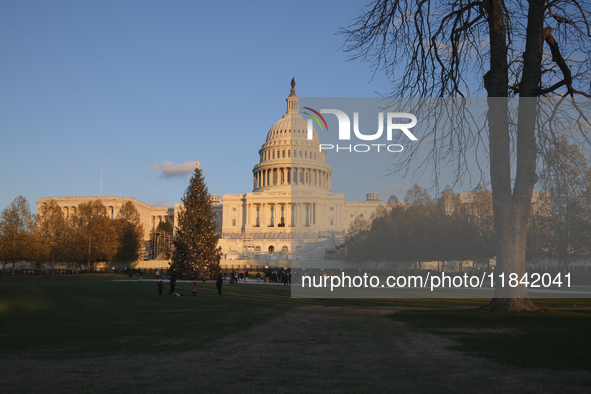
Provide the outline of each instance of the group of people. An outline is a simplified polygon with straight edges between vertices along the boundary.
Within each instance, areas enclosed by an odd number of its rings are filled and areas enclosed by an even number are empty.
[[[129,269],[128,271],[129,281],[132,281],[133,275],[133,269]],[[139,274],[139,280],[141,281],[143,278],[143,268],[141,268],[138,270]]]
[[[177,280],[174,272],[170,275],[169,282],[170,286],[169,295],[174,296],[180,296],[180,293],[175,292],[176,284]],[[216,287],[218,291],[218,295],[222,295],[222,284],[223,282],[222,273],[220,272],[216,281]],[[157,283],[158,291],[158,296],[162,296],[163,289],[164,285],[162,279]],[[196,296],[196,282],[192,282],[191,291],[191,296]]]
[[[231,273],[230,274],[230,284],[234,284],[238,283],[239,280],[244,281],[248,281],[249,275],[248,269],[243,272],[239,272],[232,269]],[[258,277],[259,278],[260,278],[260,274],[257,273]]]
[[[271,271],[269,270],[264,272],[264,278],[265,282],[282,283],[285,285],[291,285],[291,272],[288,270],[275,270]],[[236,284],[239,280],[248,281],[249,275],[248,269],[242,272],[232,269],[230,276],[230,284]],[[176,283],[177,281],[174,271],[170,276],[169,281],[170,286],[169,295],[174,296],[181,294],[175,292]],[[224,278],[222,273],[220,272],[217,277],[215,285],[218,291],[218,295],[222,295],[222,286]],[[164,285],[161,279],[157,284],[158,290],[158,295],[162,295]],[[192,282],[191,291],[191,296],[196,295],[196,282]],[[256,274],[257,282],[261,280],[261,275],[258,271]],[[157,273],[158,277],[160,273],[158,269]],[[131,278],[131,271],[130,273],[130,280]]]
[[[174,295],[175,295],[176,280],[176,276],[174,272],[170,275],[169,282],[170,286],[169,295],[173,296]],[[159,297],[163,294],[162,293],[164,285],[162,280],[160,280],[157,284]],[[194,282],[192,286],[195,286]]]
[[[287,270],[274,270],[272,271],[268,270],[270,271],[265,271],[265,282],[269,281],[271,283],[282,283],[285,285],[290,285],[291,283],[291,271]]]
[[[264,279],[265,283],[282,283],[285,285],[291,285],[291,270],[278,270],[276,269],[272,271],[268,270],[264,272]],[[248,281],[249,277],[249,273],[247,269],[243,272],[239,272],[233,269],[230,273],[230,284],[235,284],[239,281]],[[258,281],[259,283],[262,277],[259,271],[256,274],[257,283]]]

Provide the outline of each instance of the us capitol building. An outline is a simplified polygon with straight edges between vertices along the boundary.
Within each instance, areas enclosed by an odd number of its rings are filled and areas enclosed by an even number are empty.
[[[311,267],[316,262],[320,265],[323,260],[333,258],[331,253],[340,245],[349,226],[358,217],[368,218],[381,203],[379,193],[367,194],[367,201],[347,201],[343,193],[333,193],[331,189],[332,168],[325,162],[326,150],[319,151],[320,140],[314,128],[312,140],[307,139],[307,122],[299,112],[299,99],[295,92],[295,82],[293,79],[291,91],[287,99],[287,112],[271,127],[259,152],[259,161],[253,168],[253,191],[242,194],[211,195],[218,231],[222,234],[219,244],[222,248],[222,266],[246,266],[250,262],[257,265],[266,264],[260,260],[285,260],[279,264],[274,264],[270,261],[268,265],[295,265],[304,264]],[[175,227],[175,214],[183,206],[180,202],[171,207],[154,207],[130,197],[100,197],[107,209],[109,217],[115,218],[121,206],[127,201],[131,201],[139,212],[145,231],[145,239],[149,241],[151,232],[162,221],[170,221]],[[79,204],[99,197],[47,197],[39,199],[37,203],[39,207],[50,199],[55,200],[67,215],[75,214]]]

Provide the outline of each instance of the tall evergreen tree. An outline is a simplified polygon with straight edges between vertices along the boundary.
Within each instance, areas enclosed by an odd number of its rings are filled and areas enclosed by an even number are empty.
[[[200,274],[214,275],[220,271],[219,260],[221,253],[221,249],[218,245],[219,236],[216,232],[216,225],[208,191],[201,169],[197,166],[182,200],[184,206],[177,216],[177,230],[173,238],[174,249],[172,257],[171,271],[182,273],[198,272]]]

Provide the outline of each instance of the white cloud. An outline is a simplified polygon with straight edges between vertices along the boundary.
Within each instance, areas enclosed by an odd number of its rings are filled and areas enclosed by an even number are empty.
[[[169,205],[169,197],[163,199],[150,201],[150,205],[153,206],[164,206]]]
[[[160,164],[156,163],[153,166],[146,168],[160,174],[162,178],[181,178],[190,175],[200,163],[195,161],[186,161],[185,163],[177,164],[176,165],[171,161],[166,161]]]
[[[404,199],[404,197],[406,193],[409,189],[408,187],[400,186],[393,186],[391,187],[390,187],[380,191],[381,200],[387,200],[392,194],[396,195],[399,201],[405,200]]]

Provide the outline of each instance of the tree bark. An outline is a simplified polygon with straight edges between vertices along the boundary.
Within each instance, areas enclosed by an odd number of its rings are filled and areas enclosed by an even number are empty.
[[[497,278],[500,273],[505,273],[504,287],[496,280],[494,298],[486,308],[498,310],[528,310],[537,309],[529,299],[525,286],[510,287],[508,280],[510,274],[517,274],[518,280],[525,274],[525,259],[527,232],[527,226],[534,186],[538,178],[535,172],[536,166],[536,144],[535,133],[537,106],[536,98],[540,83],[542,55],[544,0],[529,0],[528,22],[524,58],[523,78],[520,85],[517,138],[517,163],[514,190],[511,190],[510,140],[508,112],[508,74],[506,32],[503,15],[503,0],[495,0],[488,3],[489,23],[491,42],[491,69],[485,77],[485,87],[488,92],[489,113],[491,178],[495,227],[496,232]]]

